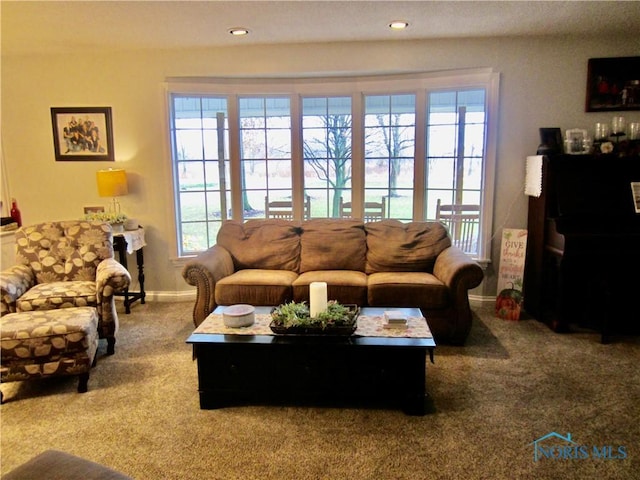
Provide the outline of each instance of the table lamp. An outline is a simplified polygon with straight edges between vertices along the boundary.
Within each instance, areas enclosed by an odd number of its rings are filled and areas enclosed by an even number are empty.
[[[109,169],[107,170],[99,170],[97,173],[97,178],[98,192],[101,197],[113,197],[113,203],[111,207],[114,213],[120,213],[120,205],[116,197],[128,194],[128,188],[126,172],[122,169]]]

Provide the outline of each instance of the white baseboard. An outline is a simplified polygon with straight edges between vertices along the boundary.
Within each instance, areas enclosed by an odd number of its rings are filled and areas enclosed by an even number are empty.
[[[145,302],[151,302],[155,301],[160,302],[180,302],[195,301],[196,297],[196,290],[191,291],[145,291]],[[124,301],[124,297],[120,296],[115,297],[116,301]]]
[[[471,304],[478,304],[495,303],[497,297],[493,296],[489,296],[469,295],[469,300]]]
[[[147,291],[145,299],[146,301],[169,302],[178,302],[195,301],[196,295],[196,290],[190,291]],[[491,303],[495,302],[496,298],[495,296],[488,296],[470,295],[469,298],[470,303],[480,304]],[[118,296],[115,300],[123,300],[123,297]]]

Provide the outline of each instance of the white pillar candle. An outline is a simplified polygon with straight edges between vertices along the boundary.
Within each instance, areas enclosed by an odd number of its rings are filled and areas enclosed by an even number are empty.
[[[612,133],[617,136],[624,135],[625,131],[625,118],[620,116],[617,116],[612,118]]]
[[[310,317],[316,317],[320,313],[327,309],[327,282],[312,282],[309,287],[310,291]]]

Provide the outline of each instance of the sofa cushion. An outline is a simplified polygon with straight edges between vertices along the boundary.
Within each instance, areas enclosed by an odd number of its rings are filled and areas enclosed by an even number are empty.
[[[363,224],[360,220],[342,219],[318,219],[306,221],[302,224],[301,245],[300,273],[319,270],[350,270],[364,272],[366,256],[366,237]]]
[[[231,220],[223,223],[217,236],[217,243],[229,251],[233,260],[235,269],[262,269],[298,271],[299,267],[300,248],[299,223],[280,219],[256,219],[243,222]]]
[[[447,307],[451,304],[448,288],[432,274],[423,272],[385,272],[368,275],[368,305],[373,306],[398,307],[417,307],[423,309],[438,309]]]
[[[244,303],[259,306],[275,306],[292,300],[292,284],[297,277],[297,273],[285,270],[243,269],[218,281],[215,288],[215,302],[219,305],[231,305],[239,303]]]
[[[415,222],[405,223],[392,219],[388,219],[378,222],[365,223],[367,249],[366,260],[366,273],[387,272],[432,272],[436,257],[444,250],[452,245],[445,226],[438,222]]]
[[[313,282],[327,282],[327,294],[328,300],[335,300],[343,304],[354,304],[360,306],[366,305],[367,299],[367,276],[364,272],[347,270],[322,270],[318,271],[311,271],[303,273],[293,282],[293,299],[298,302],[305,301],[309,304],[309,285]]]

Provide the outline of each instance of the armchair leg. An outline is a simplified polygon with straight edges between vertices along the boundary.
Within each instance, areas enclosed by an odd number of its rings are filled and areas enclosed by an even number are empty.
[[[115,337],[111,337],[107,338],[107,355],[113,355],[115,352],[115,345],[116,341]]]
[[[86,372],[79,375],[78,390],[77,388],[78,393],[83,393],[87,392],[88,388],[89,372]]]

